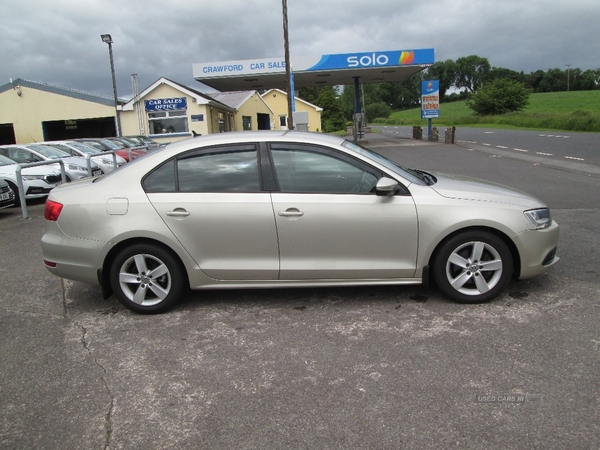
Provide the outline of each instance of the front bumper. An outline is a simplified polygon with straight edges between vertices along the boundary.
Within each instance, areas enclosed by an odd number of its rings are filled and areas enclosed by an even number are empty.
[[[553,221],[549,228],[541,230],[528,230],[516,236],[515,241],[520,257],[520,272],[517,278],[522,279],[530,278],[546,272],[560,260],[556,255],[559,233],[559,226]]]

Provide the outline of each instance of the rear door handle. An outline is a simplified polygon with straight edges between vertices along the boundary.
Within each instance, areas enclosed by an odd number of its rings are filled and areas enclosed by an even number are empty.
[[[170,217],[181,218],[189,216],[190,214],[189,212],[182,208],[177,208],[172,211],[169,211],[165,214]]]

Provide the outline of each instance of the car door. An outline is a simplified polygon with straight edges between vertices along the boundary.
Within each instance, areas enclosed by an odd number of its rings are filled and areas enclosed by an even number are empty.
[[[272,144],[270,150],[280,191],[272,193],[274,211],[279,239],[280,257],[280,278],[291,280],[330,279],[380,279],[413,277],[416,265],[418,232],[415,203],[410,195],[376,196],[374,187],[383,174],[370,166],[332,149],[311,145],[283,144]]]
[[[171,160],[145,177],[143,183],[149,199],[159,215],[206,275],[218,280],[274,280],[278,279],[279,259],[277,236],[269,192],[261,192],[257,147],[253,144],[222,146],[188,153]]]

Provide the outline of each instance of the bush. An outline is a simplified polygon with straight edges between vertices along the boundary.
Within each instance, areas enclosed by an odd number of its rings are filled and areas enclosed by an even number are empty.
[[[381,102],[381,103],[370,104],[366,106],[366,112],[367,118],[385,118],[389,117],[392,112],[391,107],[385,103]]]
[[[498,115],[522,110],[528,103],[530,93],[522,83],[506,79],[496,79],[478,89],[467,101],[467,105],[478,115]]]

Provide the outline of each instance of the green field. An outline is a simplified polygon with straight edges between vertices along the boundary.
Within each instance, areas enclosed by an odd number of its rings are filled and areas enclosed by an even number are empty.
[[[440,103],[440,119],[433,119],[434,126],[467,126],[493,128],[510,128],[548,130],[588,131],[600,132],[600,90],[592,91],[578,91],[531,94],[529,101],[529,105],[521,112],[512,113],[495,116],[476,116],[466,105],[464,101],[445,103]],[[394,112],[386,119],[375,119],[372,124],[403,125],[414,125],[427,126],[427,120],[420,119],[420,108]]]

